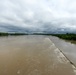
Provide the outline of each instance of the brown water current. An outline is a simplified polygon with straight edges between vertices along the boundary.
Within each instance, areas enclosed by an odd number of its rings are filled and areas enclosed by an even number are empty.
[[[72,63],[76,66],[76,44],[72,42],[71,44],[71,41],[68,41],[60,39],[56,37],[50,36],[49,39],[50,37],[50,41],[51,39],[56,46],[57,47],[62,51],[65,55],[71,62]]]
[[[76,68],[71,64],[70,63],[66,58],[54,44],[48,37],[49,36],[38,36],[32,35],[28,35],[26,36],[18,36],[14,37],[16,36],[4,37],[0,37],[0,75],[76,75]]]

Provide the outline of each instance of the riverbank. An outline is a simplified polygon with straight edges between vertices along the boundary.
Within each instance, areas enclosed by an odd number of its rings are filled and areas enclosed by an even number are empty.
[[[76,41],[76,34],[52,34],[52,36],[55,36],[60,38],[63,39],[73,42]]]
[[[34,33],[30,34],[26,33],[12,33],[0,32],[0,36],[10,36],[8,35],[13,36],[26,35],[41,35],[52,36],[50,35],[58,37],[62,39],[64,39],[68,41],[72,41],[70,42],[74,43],[72,42],[76,43],[75,40],[76,42],[76,34],[52,34],[40,33]]]
[[[0,36],[10,36],[8,35],[12,36],[15,35],[13,36],[24,35],[29,35],[25,33],[10,33],[4,32],[0,32]]]
[[[71,43],[71,41],[61,39],[57,37],[51,36],[49,36],[50,39],[55,45],[67,58],[76,66],[76,59],[75,61],[76,57],[76,44],[75,43]]]

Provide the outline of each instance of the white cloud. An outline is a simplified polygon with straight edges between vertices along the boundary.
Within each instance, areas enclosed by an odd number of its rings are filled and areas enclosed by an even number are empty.
[[[5,24],[15,25],[20,27],[20,26],[24,27],[28,27],[30,28],[32,27],[37,28],[44,27],[44,25],[48,23],[50,24],[46,26],[53,27],[53,26],[57,28],[59,27],[59,26],[63,28],[65,26],[67,28],[75,29],[76,27],[76,24],[73,25],[75,25],[73,28],[72,26],[72,22],[71,24],[70,22],[71,19],[74,23],[76,22],[74,22],[76,18],[76,0],[0,0],[0,23],[7,23]],[[70,24],[68,25],[67,26],[68,21]],[[41,28],[44,29],[46,28]]]

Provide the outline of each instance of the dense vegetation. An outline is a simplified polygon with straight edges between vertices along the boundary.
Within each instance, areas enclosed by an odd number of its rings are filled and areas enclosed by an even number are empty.
[[[56,36],[62,39],[71,40],[76,40],[76,34],[70,34],[66,33],[68,34],[52,34],[52,36]]]
[[[47,35],[51,36],[49,35],[60,37],[58,38],[69,40],[75,40],[76,42],[76,34],[67,34],[69,33],[65,34],[50,34],[38,33],[34,33],[31,35]],[[8,33],[0,32],[0,36],[13,36],[24,35],[28,35],[30,34],[22,33]]]
[[[7,36],[11,35],[9,36],[16,35],[14,36],[21,35],[28,35],[24,33],[8,33],[0,32],[0,36]]]
[[[59,38],[67,40],[76,40],[76,34],[66,33],[68,34],[52,34],[40,33],[35,33],[32,35],[45,35],[50,36],[50,35],[59,37]]]

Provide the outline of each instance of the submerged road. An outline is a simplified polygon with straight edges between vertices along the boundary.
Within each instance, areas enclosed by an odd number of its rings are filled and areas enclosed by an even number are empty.
[[[50,39],[46,36],[39,36],[27,35],[29,36],[25,36],[9,37],[1,37],[0,40],[0,75],[76,75],[76,69],[74,65],[69,62],[71,61],[67,60],[67,59],[60,51]]]

